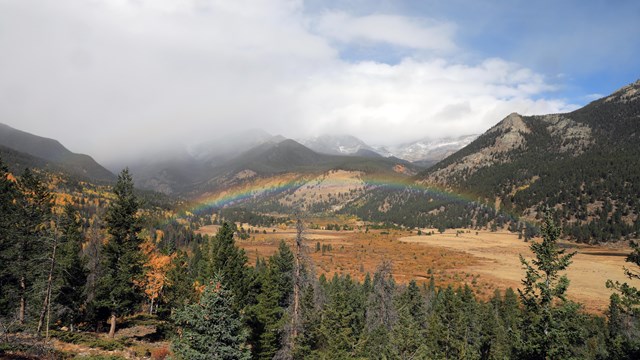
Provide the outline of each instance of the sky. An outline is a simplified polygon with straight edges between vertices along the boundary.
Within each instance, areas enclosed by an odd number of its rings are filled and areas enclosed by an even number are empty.
[[[42,136],[56,139],[75,152],[86,153],[104,163],[219,138],[228,133],[257,128],[296,139],[324,134],[352,134],[370,144],[391,146],[419,139],[482,133],[513,111],[524,115],[569,112],[640,78],[640,2],[635,0],[584,1],[430,0],[334,0],[0,0],[0,122]]]

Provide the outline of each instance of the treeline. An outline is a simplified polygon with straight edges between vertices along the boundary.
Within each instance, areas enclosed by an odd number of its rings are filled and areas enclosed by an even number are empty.
[[[291,220],[287,217],[276,217],[262,214],[243,207],[231,207],[220,209],[216,217],[216,224],[222,224],[223,222],[238,223],[247,223],[254,226],[261,227],[271,227],[281,223],[285,223]]]
[[[81,325],[84,330],[99,330],[107,318],[129,314],[140,309],[141,304],[153,310],[164,284],[163,279],[176,250],[194,242],[202,242],[202,237],[196,234],[162,208],[141,206],[149,197],[134,190],[129,171],[123,171],[110,194],[102,193],[103,188],[93,187],[84,193],[87,184],[70,181],[58,181],[53,185],[50,174],[37,172],[27,169],[16,178],[0,161],[0,279],[0,324],[3,331],[33,330],[39,335],[51,325],[75,329]]]
[[[476,229],[501,228],[509,224],[518,225],[518,217],[497,210],[481,201],[469,201],[461,196],[450,193],[419,189],[408,187],[401,189],[380,187],[369,192],[360,200],[344,207],[339,213],[355,215],[362,219],[373,222],[398,224],[410,228],[461,228]]]
[[[42,331],[49,318],[51,304],[56,304],[56,316],[69,324],[73,324],[77,317],[76,311],[84,296],[83,291],[87,280],[85,264],[80,257],[81,246],[84,240],[81,233],[81,223],[76,209],[71,206],[66,206],[58,213],[53,212],[53,197],[46,183],[41,182],[39,176],[28,169],[17,179],[8,173],[8,169],[0,161],[0,265],[0,315],[5,329],[15,323],[20,329],[32,324],[38,334]]]

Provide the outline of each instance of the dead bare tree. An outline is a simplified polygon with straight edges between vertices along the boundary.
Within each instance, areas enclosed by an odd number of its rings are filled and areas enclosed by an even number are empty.
[[[310,277],[313,277],[311,269],[312,265],[311,261],[306,254],[307,253],[304,241],[304,224],[300,216],[301,215],[297,215],[296,226],[296,236],[293,249],[294,259],[293,298],[289,309],[290,319],[284,330],[283,343],[282,349],[276,354],[275,359],[282,360],[288,360],[293,358],[293,354],[298,336],[302,325],[301,318],[301,299],[304,288],[310,283]]]
[[[100,259],[102,258],[102,248],[104,240],[106,236],[102,219],[104,218],[104,210],[98,209],[97,213],[92,217],[87,234],[87,243],[83,250],[83,255],[88,259],[86,266],[88,273],[86,287],[87,291],[86,296],[86,305],[93,303],[96,299],[97,286],[99,278],[102,276],[103,271]],[[96,331],[99,331],[102,323],[101,321],[94,318],[90,318],[93,323],[94,323]]]
[[[48,339],[49,331],[50,307],[55,268],[56,264],[56,254],[59,241],[57,233],[58,222],[57,220],[53,230],[52,243],[52,247],[50,259],[50,264],[48,276],[45,296],[38,323],[36,334],[40,335],[45,321],[45,314],[47,319],[46,327],[46,336]]]
[[[393,300],[393,296],[395,292],[395,283],[392,274],[393,264],[388,260],[384,260],[378,267],[374,275],[373,284],[373,290],[369,296],[368,301],[366,315],[366,324],[367,330],[371,331],[379,327],[383,327],[390,330],[397,321],[397,312]]]
[[[300,218],[298,218],[296,224],[296,229],[295,252],[294,251],[295,259],[294,288],[293,309],[291,321],[292,323],[292,338],[289,340],[293,343],[298,334],[298,329],[300,314],[300,299],[302,280],[301,276],[302,266],[302,256],[303,236],[304,226]]]

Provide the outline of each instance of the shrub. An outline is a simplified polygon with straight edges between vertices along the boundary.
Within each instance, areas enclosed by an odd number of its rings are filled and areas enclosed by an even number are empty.
[[[158,347],[160,348],[156,348],[151,351],[151,359],[156,360],[162,360],[166,358],[169,354],[169,349],[166,347]]]

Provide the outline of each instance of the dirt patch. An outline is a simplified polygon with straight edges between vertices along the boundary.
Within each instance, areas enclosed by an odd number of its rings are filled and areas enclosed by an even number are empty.
[[[195,231],[195,233],[203,235],[206,235],[215,236],[218,231],[220,227],[220,225],[207,225],[202,227]]]

